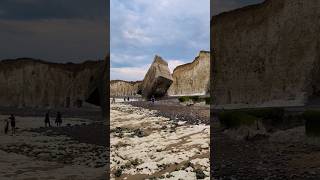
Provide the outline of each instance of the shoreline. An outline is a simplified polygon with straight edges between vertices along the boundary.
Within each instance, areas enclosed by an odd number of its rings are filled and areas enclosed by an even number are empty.
[[[197,106],[199,105],[187,106],[181,105],[180,103],[174,102],[162,103],[160,99],[160,101],[156,101],[153,105],[151,102],[147,101],[138,101],[128,102],[126,103],[136,107],[140,107],[145,108],[151,110],[157,110],[156,114],[159,116],[167,117],[168,118],[175,121],[179,120],[184,121],[188,124],[195,125],[199,124],[203,124],[210,125],[210,107],[208,106]]]

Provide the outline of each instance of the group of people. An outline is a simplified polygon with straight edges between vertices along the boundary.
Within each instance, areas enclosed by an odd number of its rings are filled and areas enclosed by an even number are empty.
[[[129,102],[130,101],[130,97],[125,97],[123,98],[124,102],[127,101]],[[111,103],[116,103],[116,101],[114,97],[113,96]]]
[[[9,122],[11,126],[12,135],[14,135],[16,130],[16,124],[15,117],[12,113],[8,119],[5,119],[5,127],[4,131],[6,135],[7,134],[9,130]]]
[[[62,123],[62,116],[60,112],[58,111],[56,115],[55,123],[57,127],[60,127]],[[51,127],[50,120],[50,112],[48,111],[45,115],[45,127]]]

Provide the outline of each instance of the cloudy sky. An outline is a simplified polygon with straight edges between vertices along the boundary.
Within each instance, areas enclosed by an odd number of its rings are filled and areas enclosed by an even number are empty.
[[[210,12],[210,0],[129,0],[112,0],[110,5],[111,15],[111,36],[111,45],[111,79],[136,80],[142,80],[151,63],[155,55],[159,55],[168,62],[171,70],[176,66],[187,62],[191,62],[198,54],[200,50],[209,50]]]
[[[200,50],[210,50],[210,6],[212,11],[212,15],[262,1],[263,0],[211,0],[211,5],[209,0],[116,0],[112,0],[110,6],[111,16],[110,20],[111,36],[110,47],[111,45],[111,67],[110,71],[111,75],[111,79],[134,80],[142,80],[151,63],[155,55],[159,55],[169,63],[169,67],[171,71],[177,66],[186,63],[191,62],[198,54]]]
[[[106,54],[106,48],[107,36],[106,27],[107,9],[106,1],[102,0],[0,0],[0,59],[23,57],[39,58],[50,61],[59,62],[79,62],[88,59],[103,59]]]

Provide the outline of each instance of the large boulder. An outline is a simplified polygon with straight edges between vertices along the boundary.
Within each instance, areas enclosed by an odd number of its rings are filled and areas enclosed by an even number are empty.
[[[165,95],[166,95],[168,89],[172,83],[173,79],[170,73],[170,71],[168,67],[168,63],[161,58],[161,57],[156,55],[152,64],[144,78],[144,79],[140,87],[142,96],[148,99],[153,95],[156,97],[161,97]]]

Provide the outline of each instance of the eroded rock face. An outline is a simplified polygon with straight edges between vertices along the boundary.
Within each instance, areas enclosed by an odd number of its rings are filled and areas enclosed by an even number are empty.
[[[210,52],[205,51],[201,51],[199,54],[192,63],[185,64],[177,67],[175,69],[173,72],[173,82],[168,91],[168,95],[172,96],[191,95],[207,95],[209,94],[210,72]]]
[[[211,85],[212,95],[216,106],[248,107],[265,106],[287,106],[304,105],[311,97],[315,95],[319,97],[320,87],[319,79],[320,71],[320,60],[319,56],[320,48],[319,44],[320,34],[319,35],[320,23],[319,19],[320,13],[320,2],[311,0],[310,1],[296,0],[268,0],[262,4],[251,6],[214,16],[211,23],[211,34],[212,48],[211,52],[214,53],[213,70]]]
[[[137,95],[139,91],[139,87],[141,83],[141,81],[132,82],[128,81],[116,80],[111,80],[110,83],[110,97],[114,97],[131,96],[135,96]]]
[[[142,92],[141,92],[143,97],[148,98],[149,98],[153,95],[156,97],[160,97],[166,95],[168,89],[172,83],[173,81],[172,76],[168,67],[168,63],[161,58],[161,57],[156,55],[152,64],[144,78],[144,79],[140,87]]]
[[[83,103],[90,83],[95,79],[99,70],[103,65],[103,61],[88,61],[81,64],[62,64],[50,63],[39,60],[27,59],[19,59],[15,60],[8,60],[0,61],[0,106],[15,107],[77,107]]]
[[[109,79],[108,74],[110,60],[110,56],[108,55],[107,55],[104,62],[104,65],[99,67],[95,73],[95,77],[94,80],[90,80],[89,86],[85,97],[86,102],[99,106],[100,106],[102,113],[102,117],[107,117],[108,113],[107,106],[108,103],[109,89],[107,86]]]

